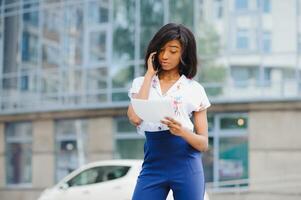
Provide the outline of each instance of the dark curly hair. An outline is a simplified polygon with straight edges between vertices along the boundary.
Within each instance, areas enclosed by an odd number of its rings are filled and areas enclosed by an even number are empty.
[[[169,23],[161,27],[151,40],[148,46],[145,57],[145,67],[147,71],[147,62],[149,55],[153,52],[157,52],[168,42],[172,40],[177,40],[180,42],[182,49],[179,67],[179,71],[180,75],[184,74],[188,78],[192,78],[196,75],[197,71],[197,56],[196,43],[195,38],[192,32],[186,27],[184,25],[172,23]]]

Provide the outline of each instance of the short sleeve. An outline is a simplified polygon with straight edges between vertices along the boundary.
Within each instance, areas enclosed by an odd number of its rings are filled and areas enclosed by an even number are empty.
[[[132,83],[131,87],[128,91],[128,95],[130,99],[131,98],[133,97],[133,94],[138,93],[142,85],[144,78],[145,77],[138,77],[134,79]]]
[[[191,89],[192,95],[191,93],[193,107],[192,110],[197,112],[200,111],[204,110],[211,106],[211,105],[208,98],[206,93],[205,90],[202,85],[195,81],[193,85],[192,90]]]

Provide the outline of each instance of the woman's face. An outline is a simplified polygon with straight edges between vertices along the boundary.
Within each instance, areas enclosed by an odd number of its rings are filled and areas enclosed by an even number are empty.
[[[180,42],[177,40],[172,40],[168,42],[160,49],[159,56],[159,62],[163,70],[165,70],[165,71],[177,69],[178,71],[178,66],[180,62],[180,60],[182,49]]]

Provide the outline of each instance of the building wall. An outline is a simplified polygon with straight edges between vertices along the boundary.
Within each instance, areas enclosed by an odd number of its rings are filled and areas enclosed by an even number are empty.
[[[249,110],[249,183],[249,187],[246,189],[237,188],[237,190],[210,193],[211,200],[226,200],[230,199],[249,200],[279,200],[283,199],[296,200],[301,198],[300,185],[301,187],[301,138],[300,134],[301,126],[301,102],[279,102],[277,103],[265,103],[249,104],[244,107]]]

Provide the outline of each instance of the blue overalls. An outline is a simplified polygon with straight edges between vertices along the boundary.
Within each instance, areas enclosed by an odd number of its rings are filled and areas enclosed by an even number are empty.
[[[203,200],[205,183],[200,152],[195,149],[180,137],[172,134],[167,130],[166,131],[150,132],[145,131],[146,139],[144,146],[144,160],[140,174],[138,178],[132,200],[165,200],[170,189],[173,191],[174,199],[177,200]]]

